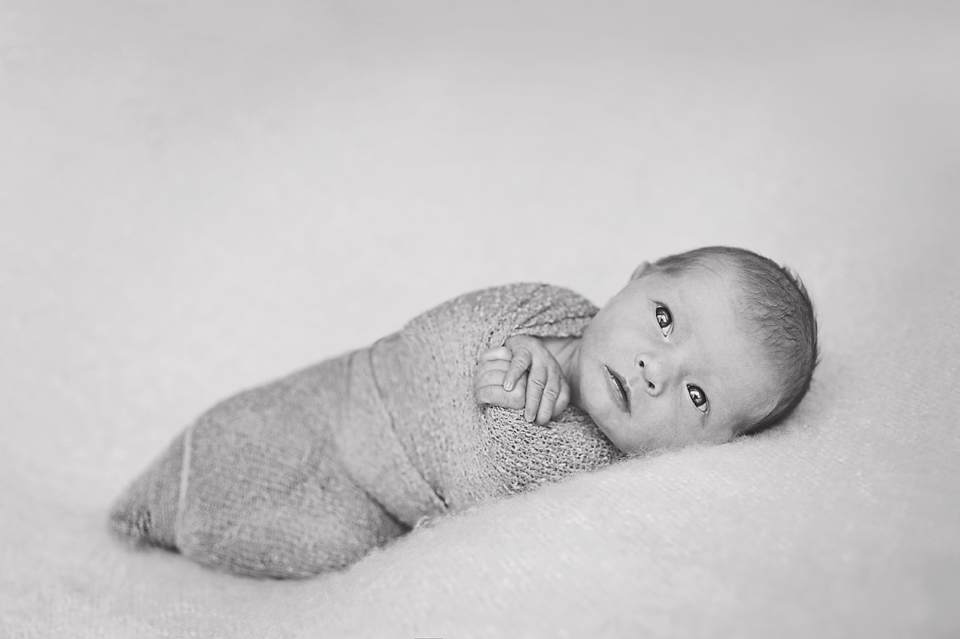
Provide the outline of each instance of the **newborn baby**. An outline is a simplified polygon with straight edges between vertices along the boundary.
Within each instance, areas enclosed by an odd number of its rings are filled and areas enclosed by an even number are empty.
[[[519,335],[482,354],[475,382],[476,398],[482,403],[524,410],[526,420],[544,424],[564,410],[570,401],[586,412],[621,452],[632,453],[696,443],[719,444],[745,432],[754,432],[776,422],[793,410],[807,391],[817,359],[816,325],[811,302],[798,278],[766,259],[744,250],[713,246],[666,258],[652,265],[646,262],[636,269],[626,287],[601,309],[580,337],[538,339]]]
[[[346,566],[425,520],[609,464],[631,454],[695,443],[722,443],[739,434],[761,430],[785,417],[806,394],[817,358],[816,325],[810,300],[798,279],[768,259],[744,250],[713,246],[640,265],[625,288],[601,310],[567,289],[535,284],[515,284],[466,294],[430,310],[372,346],[332,358],[275,382],[233,396],[203,414],[120,496],[109,517],[112,530],[128,542],[174,549],[199,563],[251,576],[302,577]]]

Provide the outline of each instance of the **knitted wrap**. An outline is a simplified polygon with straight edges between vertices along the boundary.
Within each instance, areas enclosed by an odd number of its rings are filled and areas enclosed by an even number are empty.
[[[480,353],[518,334],[551,337],[579,336],[598,309],[570,290],[539,284],[513,284],[462,295],[415,318],[400,331],[362,349],[333,358],[269,384],[239,394],[216,405],[176,438],[167,450],[119,497],[109,518],[112,530],[127,541],[169,547],[200,563],[254,576],[303,577],[349,565],[374,548],[406,532],[424,517],[435,517],[605,465],[622,457],[586,414],[572,406],[546,427],[525,422],[520,411],[477,405],[472,382]]]

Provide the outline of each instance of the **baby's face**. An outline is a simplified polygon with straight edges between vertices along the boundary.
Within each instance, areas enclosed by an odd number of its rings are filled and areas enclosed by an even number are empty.
[[[584,332],[579,350],[579,403],[618,448],[628,453],[663,447],[676,447],[693,443],[722,443],[732,438],[741,426],[754,423],[769,412],[778,396],[778,373],[753,336],[749,322],[737,309],[738,282],[734,276],[721,268],[712,269],[693,267],[672,276],[645,265],[638,269],[630,283],[599,312]]]

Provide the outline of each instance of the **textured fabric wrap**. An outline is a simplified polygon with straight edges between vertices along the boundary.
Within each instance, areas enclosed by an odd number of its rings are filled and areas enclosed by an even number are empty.
[[[368,347],[333,358],[279,380],[228,398],[201,416],[119,497],[110,516],[111,528],[126,540],[173,548],[203,564],[255,576],[298,577],[347,566],[374,548],[404,533],[422,519],[453,512],[488,499],[509,495],[610,463],[622,456],[583,412],[571,407],[545,428],[525,422],[520,411],[478,406],[473,395],[473,377],[480,353],[516,334],[559,337],[580,335],[598,309],[582,297],[566,289],[539,284],[514,284],[463,295],[416,317],[401,330]]]

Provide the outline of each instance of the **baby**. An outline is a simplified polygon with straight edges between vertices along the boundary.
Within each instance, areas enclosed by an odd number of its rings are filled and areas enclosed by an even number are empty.
[[[742,249],[709,246],[642,265],[635,270],[627,286],[599,311],[580,337],[538,339],[527,336],[511,336],[503,346],[483,352],[475,379],[475,394],[480,403],[524,410],[526,420],[544,424],[564,411],[570,402],[585,411],[620,450],[631,453],[695,443],[720,444],[742,433],[759,431],[787,416],[807,393],[818,356],[816,322],[811,302],[800,280],[768,259]]]
[[[110,528],[124,540],[174,549],[202,564],[252,576],[303,577],[343,567],[410,530],[420,522],[608,464],[631,454],[695,443],[714,444],[771,426],[791,411],[806,394],[817,359],[816,325],[811,303],[799,279],[766,258],[741,249],[712,246],[640,265],[625,288],[600,310],[570,290],[539,284],[514,284],[466,294],[423,313],[398,331],[365,348],[331,358],[274,382],[234,395],[203,414],[121,495],[110,514]]]

